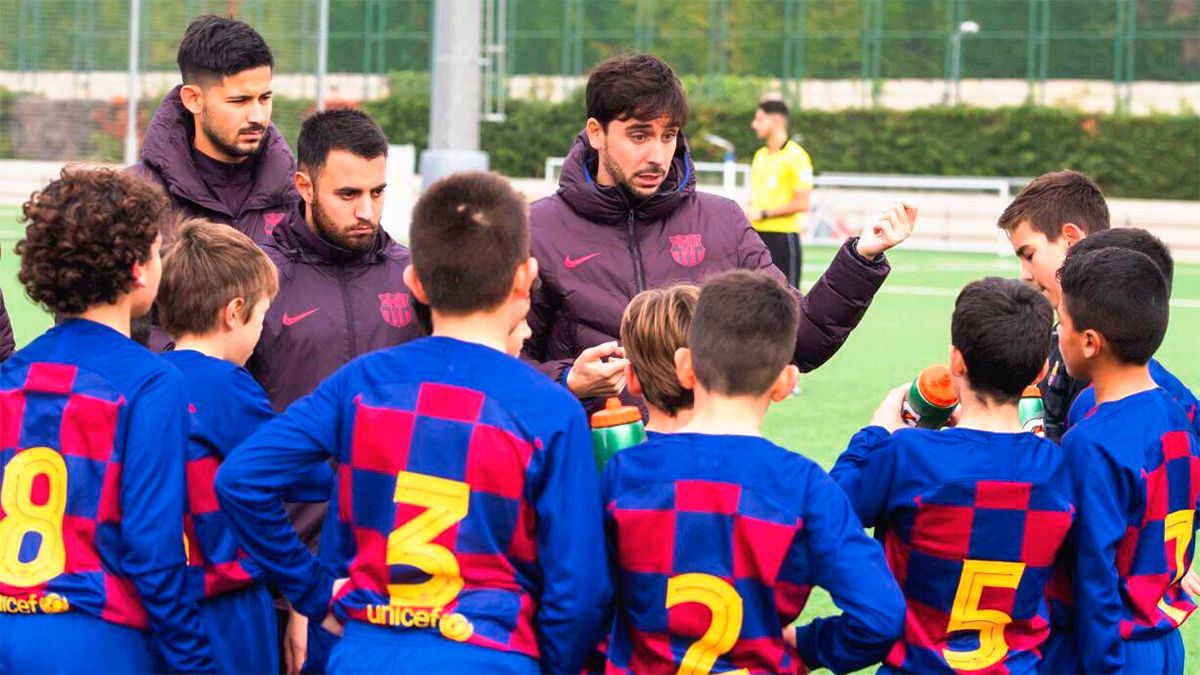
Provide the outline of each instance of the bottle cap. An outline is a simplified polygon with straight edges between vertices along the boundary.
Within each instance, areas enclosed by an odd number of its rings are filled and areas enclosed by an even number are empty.
[[[921,394],[929,403],[942,408],[948,408],[958,404],[958,398],[953,389],[952,379],[948,365],[936,364],[927,367],[921,372],[918,381],[918,387]]]
[[[596,412],[591,417],[591,428],[602,428],[618,426],[642,421],[641,412],[637,407],[624,405],[620,399],[615,397],[611,397],[606,400],[604,409]]]
[[[1026,387],[1023,391],[1021,397],[1024,398],[1041,398],[1041,394],[1040,390],[1036,384],[1031,384]]]

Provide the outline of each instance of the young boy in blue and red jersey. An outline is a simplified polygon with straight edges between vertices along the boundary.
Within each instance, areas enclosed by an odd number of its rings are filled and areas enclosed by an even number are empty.
[[[674,357],[676,350],[687,346],[687,336],[700,290],[696,285],[683,283],[663,288],[646,290],[633,297],[623,313],[620,328],[621,345],[626,355],[626,381],[630,393],[641,398],[647,412],[646,433],[651,438],[658,434],[672,432],[690,423],[692,418],[693,392],[682,385],[676,372]]]
[[[1138,251],[1150,257],[1160,269],[1166,281],[1169,294],[1173,284],[1174,263],[1170,251],[1161,240],[1144,229],[1134,228],[1119,228],[1098,232],[1068,248],[1067,257],[1085,252],[1112,247]],[[1152,358],[1148,365],[1151,376],[1157,385],[1167,391],[1184,409],[1196,430],[1200,434],[1200,419],[1196,419],[1197,400],[1191,390],[1169,371],[1156,359]],[[1078,394],[1071,406],[1067,421],[1068,430],[1094,411],[1096,406],[1095,387],[1090,385]]]
[[[0,641],[0,672],[212,672],[214,667],[195,604],[186,592],[183,537],[188,420],[183,378],[178,371],[129,338],[132,319],[150,311],[161,277],[159,226],[169,206],[161,192],[137,178],[104,170],[68,169],[24,205],[25,238],[15,248],[21,257],[20,279],[29,297],[64,319],[0,366]]]
[[[407,286],[432,309],[433,336],[361,357],[346,366],[235,450],[217,472],[217,493],[247,549],[300,612],[344,634],[330,655],[329,672],[577,672],[605,629],[611,595],[597,479],[588,427],[579,403],[560,386],[505,352],[511,334],[525,316],[538,264],[530,257],[526,203],[500,176],[468,172],[444,179],[429,189],[415,206],[411,235],[413,265],[404,272]],[[348,579],[333,588],[334,579],[299,542],[283,514],[282,493],[294,479],[332,456],[340,463],[335,513],[351,551]]]
[[[903,600],[878,545],[865,534],[846,497],[818,465],[761,437],[760,425],[771,402],[789,397],[798,373],[790,363],[798,314],[792,294],[779,282],[758,272],[736,271],[715,276],[703,285],[688,333],[688,345],[675,353],[681,385],[694,391],[693,418],[687,426],[616,454],[603,470],[602,487],[609,541],[618,567],[618,605],[608,652],[608,672],[724,672],[741,668],[753,672],[795,672],[806,667],[828,667],[842,673],[879,661],[903,629]],[[796,648],[785,643],[784,630],[800,613],[814,584],[827,589],[845,614],[807,624]]]
[[[278,671],[274,609],[259,566],[241,550],[215,497],[213,482],[218,465],[241,442],[275,415],[265,392],[243,367],[258,341],[265,313],[279,286],[275,266],[249,237],[231,228],[202,220],[183,223],[164,257],[164,273],[157,304],[159,322],[175,341],[175,350],[161,355],[184,374],[191,414],[187,470],[189,504],[185,526],[188,549],[189,590],[197,601],[219,673],[274,673]],[[331,471],[324,469],[324,499],[330,491]]]
[[[904,637],[894,645],[880,672],[933,673],[975,672],[1036,673],[1050,629],[1047,589],[1076,517],[1075,497],[1063,449],[1055,443],[1023,431],[1017,405],[1024,389],[1043,375],[1050,345],[1027,337],[1045,335],[1052,329],[1053,312],[1048,300],[1020,281],[991,277],[968,284],[957,297],[951,324],[950,373],[962,407],[955,428],[942,430],[904,429],[900,409],[908,384],[892,391],[874,414],[871,425],[857,433],[830,472],[849,497],[861,519],[884,544],[890,566],[904,591],[908,609]]]
[[[1184,649],[1178,628],[1196,608],[1180,583],[1193,557],[1196,517],[1200,504],[1200,448],[1184,409],[1152,379],[1148,364],[1165,336],[1168,322],[1169,285],[1158,265],[1146,254],[1121,248],[1104,248],[1067,257],[1061,270],[1060,347],[1069,374],[1094,385],[1097,408],[1064,436],[1063,446],[1073,470],[1079,507],[1079,534],[1073,557],[1071,626],[1051,639],[1044,672],[1146,672],[1174,674],[1183,673]]]

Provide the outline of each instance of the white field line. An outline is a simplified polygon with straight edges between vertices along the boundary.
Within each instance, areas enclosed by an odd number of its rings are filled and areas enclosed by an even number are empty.
[[[954,298],[958,296],[959,290],[936,287],[900,285],[893,285],[885,283],[880,290],[880,294]],[[1182,298],[1171,300],[1170,304],[1172,308],[1189,309],[1200,309],[1200,299]]]

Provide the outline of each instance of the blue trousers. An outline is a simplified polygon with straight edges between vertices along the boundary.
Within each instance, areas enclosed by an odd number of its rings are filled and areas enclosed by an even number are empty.
[[[539,662],[524,655],[503,652],[475,645],[452,642],[433,633],[374,626],[358,621],[350,621],[346,627],[345,634],[332,649],[327,670],[332,675],[363,673],[394,675],[409,673],[487,673],[497,675],[538,675],[541,671]]]
[[[129,674],[159,672],[163,670],[149,636],[146,632],[112,623],[79,611],[71,611],[61,614],[18,615],[0,614],[0,673],[8,674],[51,673],[64,675],[78,673]]]
[[[276,619],[271,597],[264,583],[252,587],[219,595],[199,605],[201,623],[211,645],[211,650],[218,672],[233,675],[271,673],[279,673]]]
[[[1184,671],[1185,650],[1180,632],[1176,630],[1155,638],[1122,641],[1125,665],[1121,673],[1129,675],[1182,675]],[[1042,675],[1053,675],[1083,672],[1078,656],[1074,633],[1065,631],[1053,632],[1046,644],[1043,661],[1038,671]]]

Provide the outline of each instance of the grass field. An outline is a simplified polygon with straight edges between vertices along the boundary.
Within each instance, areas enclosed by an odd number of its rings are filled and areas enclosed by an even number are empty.
[[[898,250],[890,254],[893,271],[864,320],[839,353],[822,368],[802,378],[803,394],[774,407],[767,419],[766,432],[774,441],[810,457],[829,468],[852,434],[868,422],[871,413],[889,389],[911,378],[925,365],[946,360],[949,341],[949,320],[957,291],[967,282],[985,276],[1016,276],[1016,258],[982,254],[954,254]],[[1200,383],[1200,360],[1196,359],[1195,336],[1200,330],[1200,265],[1181,265],[1176,268],[1171,327],[1157,358],[1193,389]],[[20,347],[49,326],[49,317],[27,301],[16,280],[17,259],[11,248],[16,238],[15,209],[0,209],[0,281]],[[1188,672],[1200,673],[1200,618],[1192,618],[1183,630],[1189,654]],[[806,251],[805,279],[814,281],[835,251],[829,247],[812,247]],[[805,617],[835,612],[829,597],[817,591]]]

